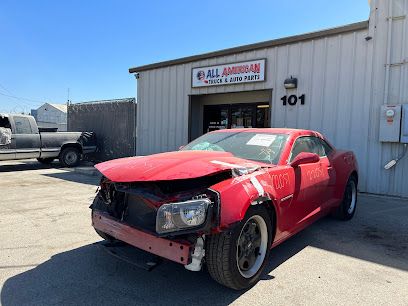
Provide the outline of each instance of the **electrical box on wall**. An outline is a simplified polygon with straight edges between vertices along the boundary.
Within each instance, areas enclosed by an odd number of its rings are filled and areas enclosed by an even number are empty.
[[[401,105],[381,105],[380,126],[380,133],[379,140],[382,142],[400,142],[401,124]]]
[[[401,129],[400,142],[403,143],[408,143],[408,104],[404,104],[403,106],[402,104],[402,112]]]

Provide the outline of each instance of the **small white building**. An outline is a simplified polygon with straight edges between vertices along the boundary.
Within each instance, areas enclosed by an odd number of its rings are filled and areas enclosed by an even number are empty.
[[[32,114],[35,118],[39,127],[44,128],[58,128],[58,131],[67,131],[67,104],[59,104],[45,103],[36,110],[32,110]]]

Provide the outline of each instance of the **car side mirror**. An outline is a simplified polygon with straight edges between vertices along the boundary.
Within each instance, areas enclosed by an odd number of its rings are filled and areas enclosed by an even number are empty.
[[[313,153],[306,152],[302,152],[298,154],[290,164],[294,168],[299,166],[300,165],[305,164],[316,163],[320,161],[320,157],[317,154]]]

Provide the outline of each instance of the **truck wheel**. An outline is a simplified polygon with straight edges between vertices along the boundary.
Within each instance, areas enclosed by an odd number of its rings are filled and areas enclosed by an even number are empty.
[[[59,159],[61,164],[66,167],[74,167],[78,165],[80,163],[81,157],[80,151],[77,148],[73,147],[66,147],[60,154]]]
[[[37,158],[38,162],[42,163],[43,164],[51,164],[54,160],[56,158]]]
[[[265,267],[270,250],[272,235],[272,221],[265,207],[258,205],[249,208],[244,219],[231,231],[223,232],[219,234],[212,235],[207,238],[206,253],[206,261],[208,270],[212,278],[224,286],[237,290],[249,288],[258,282]]]
[[[351,176],[348,181],[345,190],[344,194],[343,199],[340,205],[337,209],[333,214],[334,217],[341,220],[345,220],[346,221],[351,219],[354,215],[356,209],[357,201],[357,179],[353,176]]]

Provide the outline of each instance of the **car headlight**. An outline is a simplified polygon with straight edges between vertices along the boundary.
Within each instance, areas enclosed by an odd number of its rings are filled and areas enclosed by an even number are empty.
[[[182,202],[165,204],[161,206],[158,210],[156,220],[156,229],[157,233],[166,233],[181,230],[192,227],[196,227],[201,225],[205,222],[207,214],[207,210],[211,202],[209,199],[205,198],[203,199],[199,199]]]

